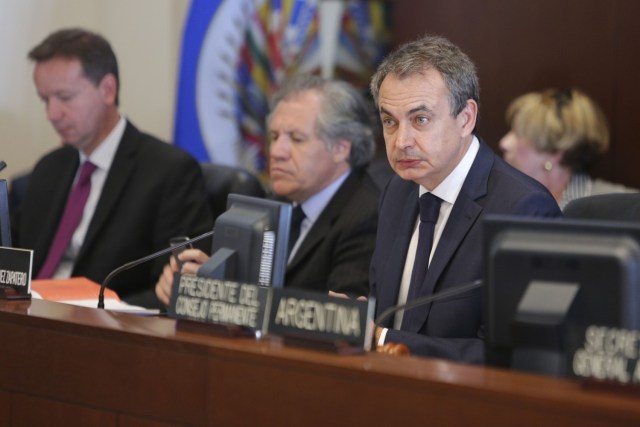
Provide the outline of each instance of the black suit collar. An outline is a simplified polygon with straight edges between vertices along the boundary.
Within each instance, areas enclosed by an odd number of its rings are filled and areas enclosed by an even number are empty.
[[[92,243],[101,227],[105,224],[107,220],[116,206],[117,202],[125,188],[127,182],[135,169],[136,163],[136,156],[139,146],[141,134],[134,125],[127,121],[126,127],[120,142],[109,171],[97,205],[86,235],[83,247],[91,247]],[[82,249],[77,259],[82,256],[84,251]]]
[[[333,196],[309,231],[295,255],[289,264],[287,269],[293,268],[302,260],[306,257],[310,256],[314,249],[328,233],[332,225],[339,216],[343,208],[359,184],[364,174],[363,170],[352,170],[348,176]]]

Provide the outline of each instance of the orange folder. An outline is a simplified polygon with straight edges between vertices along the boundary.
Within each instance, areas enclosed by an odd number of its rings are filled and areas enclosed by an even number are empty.
[[[31,289],[39,294],[44,300],[55,301],[66,301],[95,299],[97,301],[100,289],[100,285],[84,277],[72,277],[74,278],[62,279],[33,280],[31,284]],[[105,299],[114,300],[120,300],[115,292],[109,289],[105,289]]]

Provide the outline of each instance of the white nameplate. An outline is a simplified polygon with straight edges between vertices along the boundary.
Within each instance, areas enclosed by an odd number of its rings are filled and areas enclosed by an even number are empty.
[[[0,298],[12,299],[13,298],[29,298],[31,291],[31,277],[33,257],[33,251],[24,249],[0,247]]]

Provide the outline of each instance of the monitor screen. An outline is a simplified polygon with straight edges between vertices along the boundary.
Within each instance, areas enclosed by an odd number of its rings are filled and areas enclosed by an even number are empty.
[[[12,245],[9,210],[8,192],[7,181],[3,179],[0,182],[0,246],[7,247],[11,247]]]
[[[486,358],[489,365],[562,377],[575,377],[574,354],[584,345],[587,328],[591,326],[640,330],[640,225],[629,223],[622,224],[599,220],[559,219],[539,219],[504,216],[487,216],[484,223],[485,289]]]
[[[291,205],[287,203],[230,193],[227,200],[227,210],[215,220],[214,234],[210,259],[199,268],[198,276],[216,279],[222,279],[268,286],[280,287],[284,285],[291,214]]]

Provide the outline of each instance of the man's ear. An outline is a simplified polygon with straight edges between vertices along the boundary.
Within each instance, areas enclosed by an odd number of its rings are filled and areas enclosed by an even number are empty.
[[[344,161],[348,162],[351,150],[352,145],[351,141],[341,139],[335,142],[331,149],[333,156],[335,162],[338,163]]]
[[[460,126],[461,132],[461,136],[464,137],[468,136],[472,133],[477,121],[478,107],[476,101],[469,99],[466,104],[462,111],[458,114],[457,119]]]
[[[117,80],[113,74],[109,73],[104,76],[100,82],[98,86],[102,94],[104,102],[110,105],[115,105],[117,93]]]

